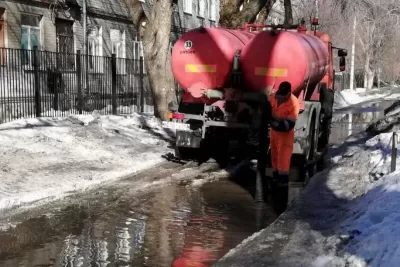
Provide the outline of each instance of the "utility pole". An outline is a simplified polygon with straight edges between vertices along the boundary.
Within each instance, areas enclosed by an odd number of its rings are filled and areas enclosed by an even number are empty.
[[[355,46],[356,28],[357,24],[356,15],[354,17],[353,28],[353,32],[352,49],[351,61],[350,70],[350,89],[351,91],[354,90],[354,78],[355,72],[354,74],[355,64]]]

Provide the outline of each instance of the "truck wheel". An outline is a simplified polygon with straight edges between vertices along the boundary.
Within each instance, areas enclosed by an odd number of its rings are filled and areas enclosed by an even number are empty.
[[[297,155],[292,155],[291,166],[292,171],[296,174],[296,178],[292,182],[300,182],[306,185],[309,181],[312,176],[317,172],[317,164],[305,165],[310,161],[314,160],[316,150],[315,131],[315,121],[314,119],[310,128],[310,133],[311,133],[308,137],[309,149],[306,155],[302,155],[296,154]]]
[[[229,144],[230,143],[221,141],[222,142],[216,143],[214,143],[212,150],[212,156],[220,167],[223,168],[227,167],[229,163],[230,159],[229,152]]]
[[[310,128],[310,133],[308,141],[310,145],[309,147],[309,151],[307,157],[307,161],[309,162],[314,160],[316,155],[316,143],[317,145],[316,136],[315,122],[315,118],[313,115],[313,117]],[[308,183],[310,179],[314,176],[317,171],[317,164],[313,163],[306,168],[305,183],[306,184]]]
[[[182,147],[176,146],[175,149],[175,157],[179,158],[183,160],[190,160],[194,158],[193,156],[195,155],[195,149],[186,147]]]
[[[325,160],[323,154],[320,159],[317,162],[316,167],[316,171],[319,172],[324,170],[325,168]]]
[[[209,159],[209,155],[207,149],[204,147],[197,148],[181,147],[175,147],[175,157],[179,158],[182,160],[188,161],[192,160],[201,162],[205,162]]]

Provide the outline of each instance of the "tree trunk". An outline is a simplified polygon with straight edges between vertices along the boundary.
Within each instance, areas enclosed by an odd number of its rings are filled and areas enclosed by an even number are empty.
[[[268,1],[266,5],[264,7],[259,13],[257,18],[255,22],[258,24],[265,24],[268,17],[271,11],[274,4],[275,4],[276,0],[272,0],[274,1]]]
[[[284,24],[289,24],[287,25],[293,24],[293,20],[292,7],[291,0],[284,0],[284,5],[285,15]]]
[[[351,58],[350,73],[350,90],[354,90],[354,84],[355,66],[355,51],[356,41],[355,41],[357,26],[357,18],[358,17],[354,16],[353,27],[352,46]]]
[[[374,71],[372,69],[371,71],[370,60],[370,55],[367,53],[365,60],[365,64],[364,71],[365,71],[364,78],[364,86],[366,89],[367,90],[371,90],[373,86],[374,75]]]
[[[257,16],[260,12],[265,6],[271,6],[276,0],[254,0],[244,3],[244,0],[224,0],[220,2],[220,19],[219,24],[224,27],[237,28],[243,26],[243,23],[255,23]],[[242,11],[240,8],[242,4],[244,5]],[[268,15],[266,13],[266,18]],[[265,11],[268,12],[268,10]]]
[[[170,39],[172,20],[173,4],[173,0],[163,0],[153,1],[153,5],[150,18],[147,18],[144,13],[140,2],[136,0],[126,0],[134,23],[138,28],[139,33],[143,46],[144,61],[146,67],[150,85],[152,92],[155,109],[155,115],[163,120],[168,120],[168,102],[176,103],[175,86],[170,63]]]
[[[373,84],[375,76],[375,71],[370,70],[367,74],[367,78],[368,78],[367,88],[365,89],[370,90],[373,88]]]
[[[378,89],[380,89],[381,81],[381,68],[378,68],[377,79],[377,83],[378,85],[377,84]]]

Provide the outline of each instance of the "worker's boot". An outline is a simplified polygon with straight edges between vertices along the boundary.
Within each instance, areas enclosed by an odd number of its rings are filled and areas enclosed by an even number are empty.
[[[279,173],[277,182],[273,192],[273,206],[275,211],[278,215],[284,212],[287,206],[288,202],[289,187],[288,186],[289,179],[289,175],[284,174],[280,174]]]
[[[279,173],[277,171],[273,171],[272,176],[273,177],[268,177],[268,189],[267,189],[271,196],[274,198],[274,192],[276,191],[278,179],[279,177]]]

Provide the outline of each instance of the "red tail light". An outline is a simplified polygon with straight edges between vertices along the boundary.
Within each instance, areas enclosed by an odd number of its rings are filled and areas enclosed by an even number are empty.
[[[172,118],[174,119],[183,120],[185,117],[185,115],[181,113],[172,113]]]

